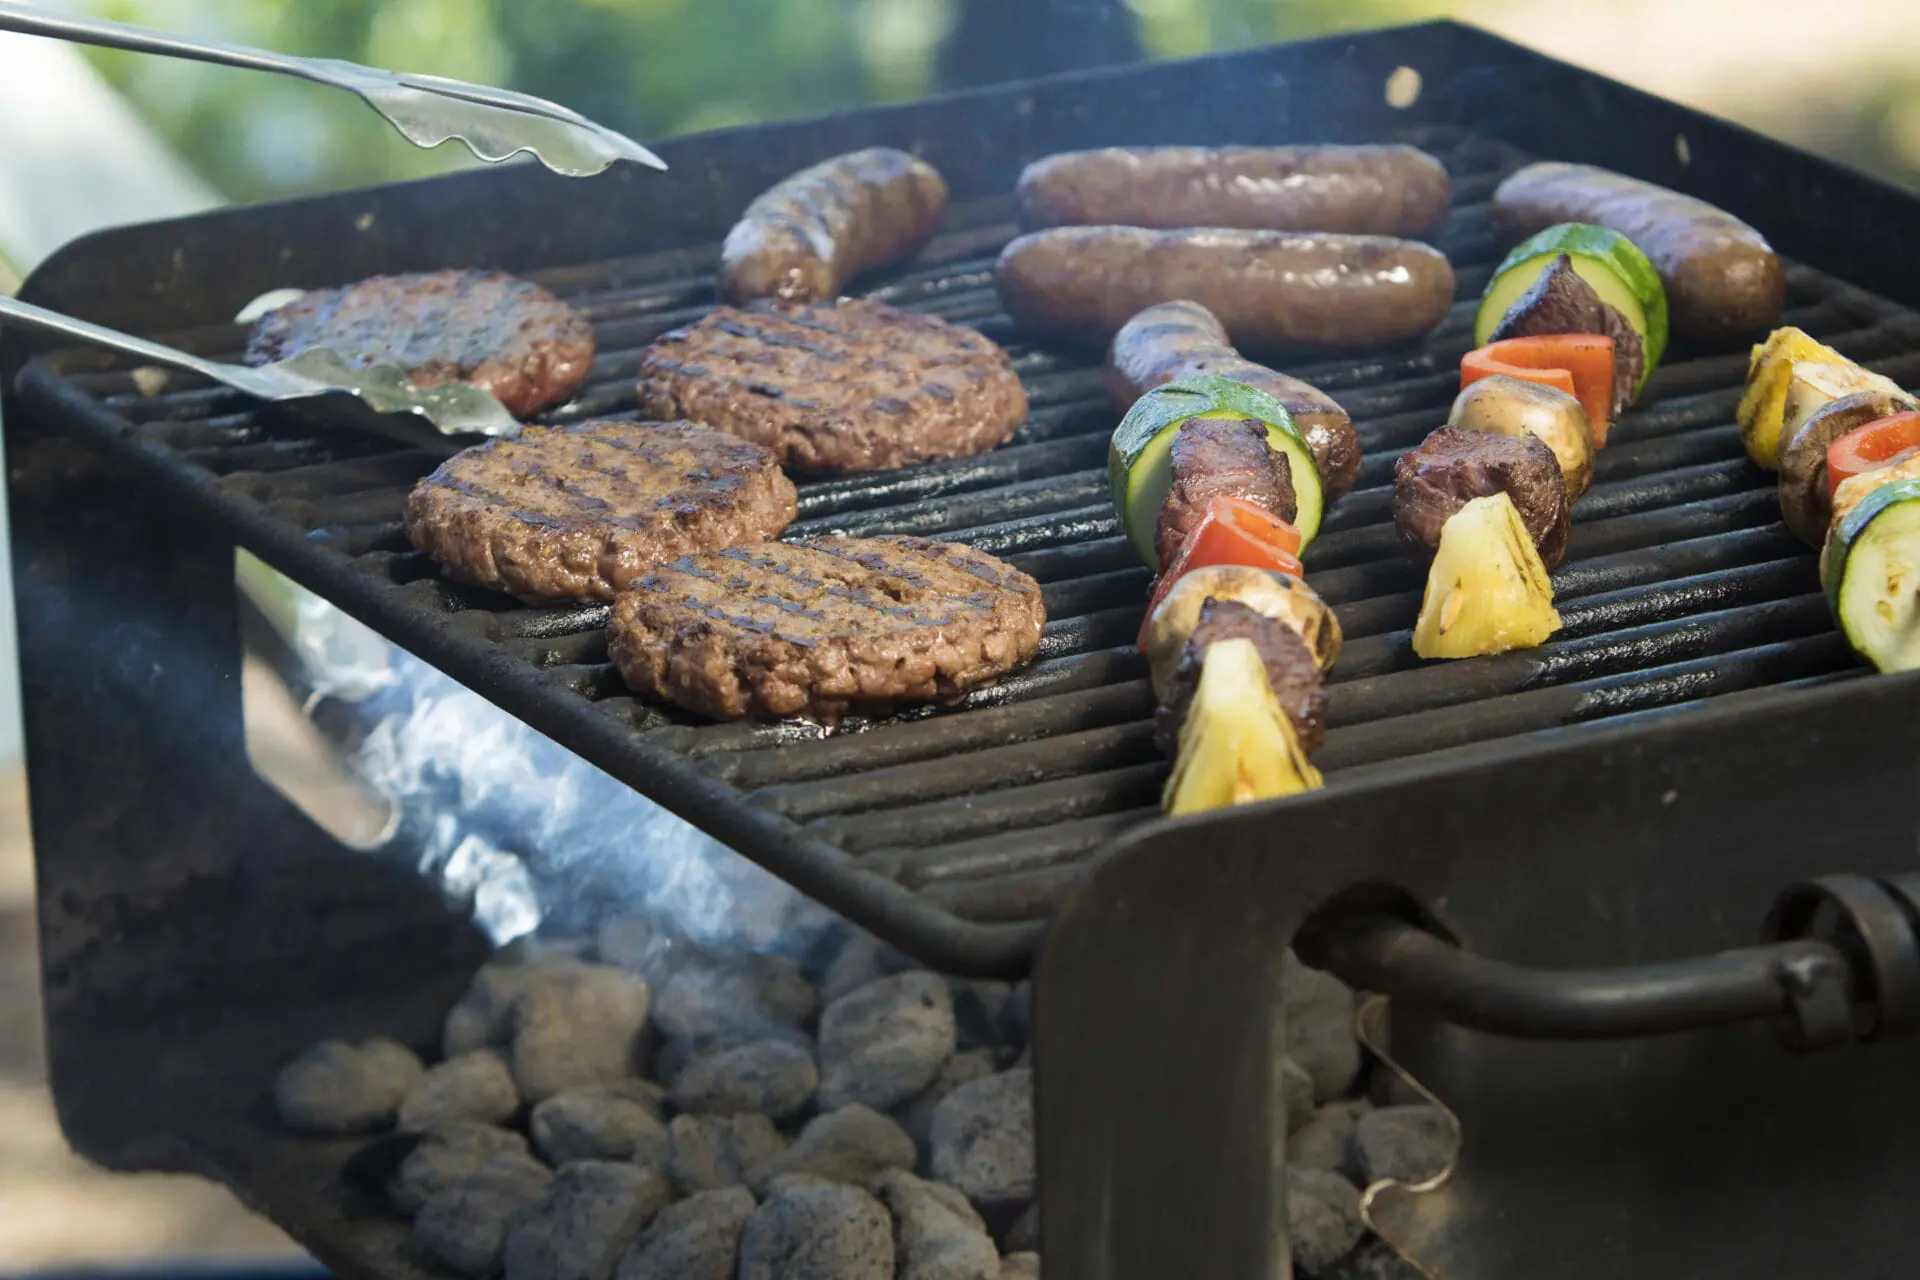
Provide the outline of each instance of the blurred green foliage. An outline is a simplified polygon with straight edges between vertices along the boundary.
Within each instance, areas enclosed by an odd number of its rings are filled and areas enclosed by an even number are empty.
[[[641,139],[921,95],[933,88],[935,55],[966,0],[81,0],[82,7],[100,16],[277,49],[500,84],[557,100]],[[424,175],[472,163],[457,143],[427,154],[402,144],[372,112],[344,94],[285,78],[90,49],[103,72],[210,183],[232,198],[247,200]],[[1447,7],[1432,0],[1125,0],[1146,53],[1176,56],[1426,16]]]

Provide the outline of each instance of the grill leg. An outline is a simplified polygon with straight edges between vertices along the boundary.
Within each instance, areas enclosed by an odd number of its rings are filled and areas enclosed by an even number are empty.
[[[263,1138],[252,1136],[275,1065],[321,1035],[399,1034],[425,1046],[437,1038],[438,1020],[484,952],[481,942],[400,859],[347,852],[258,778],[245,757],[232,541],[220,529],[171,500],[150,476],[109,468],[91,447],[45,433],[14,403],[6,416],[11,518],[51,1080],[66,1135],[87,1156],[115,1168],[188,1167],[232,1177],[236,1161],[266,1157]]]

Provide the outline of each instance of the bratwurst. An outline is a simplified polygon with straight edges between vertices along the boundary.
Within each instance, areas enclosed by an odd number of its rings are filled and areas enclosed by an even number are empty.
[[[1639,180],[1591,166],[1546,161],[1528,165],[1505,179],[1494,192],[1491,213],[1497,227],[1514,241],[1561,222],[1603,224],[1634,242],[1655,265],[1667,294],[1673,332],[1701,346],[1723,347],[1776,326],[1784,304],[1785,284],[1781,264],[1768,242],[1752,227],[1706,202]]]
[[[1306,438],[1319,473],[1325,501],[1330,502],[1350,491],[1357,477],[1362,455],[1357,434],[1348,414],[1327,395],[1306,382],[1242,358],[1231,345],[1218,318],[1197,302],[1178,300],[1149,307],[1133,317],[1119,330],[1110,346],[1106,368],[1106,384],[1115,408],[1123,413],[1148,390],[1179,378],[1200,375],[1221,376],[1267,393],[1284,406]]]
[[[1418,236],[1435,229],[1449,213],[1452,193],[1449,175],[1437,159],[1412,147],[1395,145],[1332,146],[1116,148],[1053,154],[1025,167],[1017,184],[1021,221],[1029,229],[1069,225],[1118,224],[1151,228],[1214,227]]]
[[[794,174],[757,197],[729,233],[722,250],[719,287],[724,301],[738,305],[768,297],[795,302],[833,300],[846,282],[865,271],[911,258],[933,238],[945,212],[948,190],[938,171],[916,156],[891,148],[873,148],[830,159]]]
[[[1062,227],[1023,235],[1004,248],[995,271],[1001,305],[1022,329],[1039,336],[1105,344],[1139,311],[1162,302],[1189,298],[1214,313],[1236,346],[1266,348],[1305,344],[1351,348],[1407,340],[1428,332],[1445,317],[1455,291],[1455,276],[1445,256],[1424,244],[1382,236],[1304,235],[1241,229],[1155,230],[1122,226]]]

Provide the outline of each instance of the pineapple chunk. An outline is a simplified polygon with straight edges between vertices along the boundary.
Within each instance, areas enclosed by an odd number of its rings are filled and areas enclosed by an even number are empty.
[[[1547,571],[1509,495],[1500,493],[1470,501],[1444,523],[1427,582],[1422,606],[1413,634],[1413,649],[1421,658],[1460,658],[1498,653],[1542,643],[1560,627]]]
[[[1174,768],[1163,793],[1163,808],[1169,815],[1178,816],[1288,795],[1322,786],[1322,777],[1303,752],[1290,722],[1268,684],[1263,661],[1250,639],[1220,640],[1206,649],[1200,679],[1180,734]]]
[[[1744,445],[1752,459],[1765,470],[1777,470],[1786,397],[1794,367],[1801,362],[1819,362],[1851,366],[1851,361],[1798,329],[1790,326],[1775,330],[1764,343],[1752,348],[1746,389],[1736,411]]]
[[[1837,399],[1858,393],[1878,392],[1912,404],[1912,397],[1893,380],[1849,362],[1804,361],[1793,365],[1784,399],[1782,426],[1776,438],[1776,453],[1789,447],[1800,429],[1816,411]]]

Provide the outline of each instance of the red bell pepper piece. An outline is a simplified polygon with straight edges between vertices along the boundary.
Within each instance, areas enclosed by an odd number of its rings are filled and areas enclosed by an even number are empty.
[[[1188,571],[1219,565],[1252,566],[1303,578],[1303,567],[1297,556],[1302,541],[1297,528],[1253,502],[1231,496],[1218,496],[1209,501],[1201,519],[1158,578],[1137,642],[1143,649],[1148,623],[1173,584]]]
[[[1596,449],[1606,444],[1613,391],[1615,340],[1602,335],[1566,334],[1505,339],[1470,352],[1461,361],[1461,389],[1482,378],[1500,374],[1555,387],[1575,396],[1586,410]]]
[[[1829,497],[1846,480],[1856,475],[1898,463],[1920,451],[1920,412],[1909,411],[1870,422],[1834,440],[1829,446],[1827,456]]]

